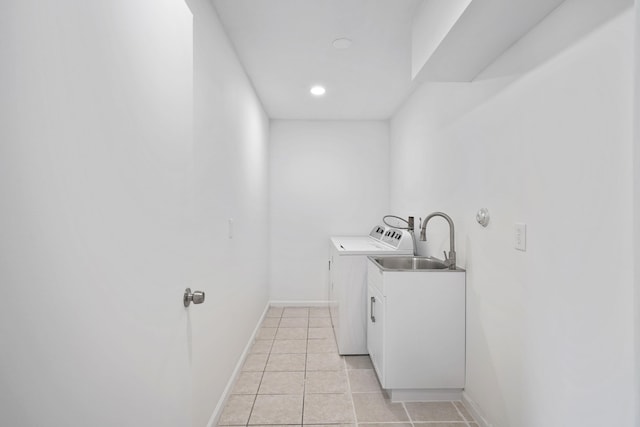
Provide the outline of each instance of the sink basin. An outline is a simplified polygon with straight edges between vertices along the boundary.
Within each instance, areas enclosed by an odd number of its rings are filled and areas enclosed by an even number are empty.
[[[400,257],[370,257],[381,269],[385,270],[402,271],[443,270],[448,268],[444,262],[436,258],[428,257],[398,256]]]

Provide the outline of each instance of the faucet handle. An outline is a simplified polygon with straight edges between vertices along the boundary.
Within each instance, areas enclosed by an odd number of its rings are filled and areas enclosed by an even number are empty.
[[[444,255],[444,261],[449,261],[449,259],[447,255],[447,252],[445,251],[443,251]]]

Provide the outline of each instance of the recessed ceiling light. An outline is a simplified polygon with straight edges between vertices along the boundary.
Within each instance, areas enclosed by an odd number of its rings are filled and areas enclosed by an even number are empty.
[[[353,41],[347,38],[338,38],[333,41],[333,47],[337,49],[346,49],[350,47]]]
[[[315,86],[314,86],[310,89],[310,93],[314,95],[315,96],[321,96],[325,94],[326,90],[323,86],[317,85]]]

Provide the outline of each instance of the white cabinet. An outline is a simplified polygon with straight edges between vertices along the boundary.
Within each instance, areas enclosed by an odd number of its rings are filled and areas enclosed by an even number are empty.
[[[394,400],[458,398],[465,383],[465,272],[444,270],[423,272],[381,271],[370,259],[368,263],[367,326],[367,344],[369,353],[381,384]]]
[[[383,334],[384,312],[385,314],[384,298],[378,289],[368,285],[367,301],[369,305],[367,315],[368,320],[367,331],[367,345],[370,357],[379,377],[382,378],[382,368],[384,364],[383,357],[384,359],[383,345],[384,339]]]

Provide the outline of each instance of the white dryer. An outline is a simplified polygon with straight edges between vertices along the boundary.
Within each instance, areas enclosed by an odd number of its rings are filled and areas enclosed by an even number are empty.
[[[413,254],[413,242],[409,231],[377,226],[372,229],[368,236],[336,236],[330,238],[329,281],[329,295],[331,319],[339,353],[343,355],[368,354],[366,336],[367,263],[367,256],[374,255],[392,256]]]

